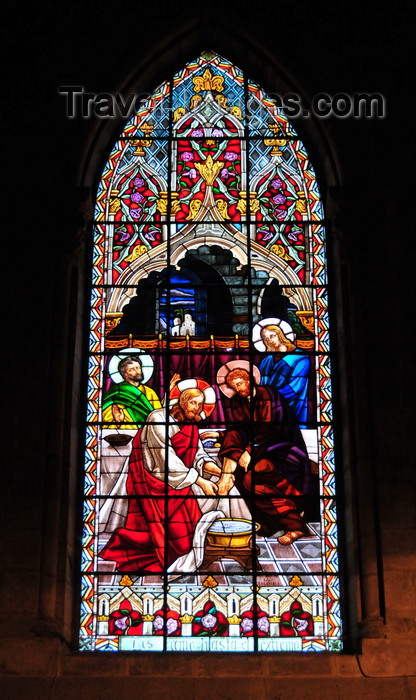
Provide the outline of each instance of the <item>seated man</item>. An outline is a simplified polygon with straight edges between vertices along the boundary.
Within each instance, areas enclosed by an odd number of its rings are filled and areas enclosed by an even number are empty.
[[[143,377],[142,361],[139,355],[129,355],[121,360],[118,365],[118,372],[124,380],[113,385],[105,395],[103,403],[103,422],[108,423],[113,422],[117,424],[125,423],[119,428],[140,427],[144,422],[151,411],[161,407],[161,402],[154,390],[142,383]]]
[[[200,440],[197,425],[204,407],[204,394],[199,388],[190,388],[181,391],[178,402],[170,410],[166,427],[166,408],[153,411],[133,441],[126,487],[129,503],[127,519],[124,527],[117,529],[99,555],[103,559],[116,561],[118,570],[129,572],[144,570],[148,572],[162,572],[166,566],[172,571],[194,571],[203,561],[205,535],[214,520],[219,517],[225,517],[217,497],[218,486],[203,474],[220,475],[220,469],[204,450]],[[245,517],[249,514],[242,499],[235,499],[233,516]]]
[[[143,360],[146,356],[134,353],[123,357],[118,363],[118,372],[120,381],[116,381],[106,394],[103,401],[102,417],[103,421],[103,439],[100,487],[101,494],[112,495],[111,499],[106,500],[101,509],[99,531],[111,532],[125,520],[125,503],[124,499],[128,466],[128,458],[131,447],[129,443],[138,428],[143,425],[148,415],[154,410],[162,407],[162,403],[155,391],[144,383]],[[176,374],[171,378],[170,389],[180,380],[180,376]]]
[[[246,369],[233,369],[226,377],[226,383],[235,392],[231,399],[231,408],[235,423],[227,429],[219,456],[223,463],[222,475],[218,485],[219,496],[228,493],[234,482],[250,508],[254,519],[262,526],[258,533],[268,537],[280,530],[284,530],[284,534],[277,538],[280,544],[289,545],[309,532],[301,513],[303,496],[308,493],[310,484],[310,467],[306,448],[294,414],[278,390],[272,387],[256,386]]]

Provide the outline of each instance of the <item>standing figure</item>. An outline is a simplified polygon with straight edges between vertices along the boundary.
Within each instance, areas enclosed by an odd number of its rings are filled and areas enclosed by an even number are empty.
[[[259,367],[262,377],[261,384],[277,388],[292,408],[301,427],[306,429],[308,417],[308,382],[310,366],[310,358],[298,350],[288,335],[293,334],[288,323],[284,325],[288,328],[285,335],[281,326],[282,322],[278,319],[266,319],[266,321],[276,321],[276,323],[260,324],[260,337],[254,344],[260,349],[264,348],[270,353],[261,360]]]
[[[226,376],[225,381],[232,393],[231,406],[234,424],[227,428],[219,456],[223,464],[221,479],[218,483],[218,493],[223,496],[235,484],[251,510],[253,518],[260,524],[259,534],[270,536],[283,529],[285,533],[278,537],[279,544],[288,545],[310,532],[302,515],[303,496],[308,494],[310,486],[310,466],[305,444],[291,408],[276,388],[256,385],[247,369],[233,369]]]

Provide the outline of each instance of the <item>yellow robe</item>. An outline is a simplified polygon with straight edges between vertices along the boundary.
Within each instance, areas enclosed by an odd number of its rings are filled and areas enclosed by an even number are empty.
[[[116,404],[112,404],[103,410],[102,420],[107,424],[103,427],[111,429],[136,429],[139,427],[134,424],[133,420],[125,406],[118,402]],[[155,391],[146,385],[140,385],[136,388],[143,392],[143,393],[153,407],[153,410],[162,408],[161,402]],[[112,405],[116,405],[123,410],[125,419],[129,423],[118,424],[114,423],[114,418],[112,410]]]

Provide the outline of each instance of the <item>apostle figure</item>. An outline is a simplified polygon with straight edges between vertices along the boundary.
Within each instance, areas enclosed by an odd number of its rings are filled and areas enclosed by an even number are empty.
[[[276,388],[257,385],[249,371],[249,363],[245,361],[234,361],[227,366],[240,364],[240,368],[231,368],[229,372],[219,371],[221,389],[231,397],[231,407],[234,424],[227,428],[219,456],[223,464],[222,475],[218,485],[218,493],[223,496],[235,484],[251,509],[253,520],[260,524],[259,534],[269,536],[283,530],[277,541],[283,545],[289,545],[309,532],[302,514],[302,502],[310,487],[310,466],[305,444],[291,408]]]
[[[301,428],[306,428],[308,416],[308,381],[310,365],[310,358],[297,349],[294,342],[294,334],[290,325],[281,319],[269,318],[259,322],[253,329],[253,339],[256,349],[268,352],[259,365],[261,376],[261,384],[277,388],[284,397],[293,410]]]
[[[129,349],[123,357],[116,355],[111,358],[109,365],[109,371],[114,383],[105,396],[103,402],[103,437],[99,492],[103,495],[112,497],[101,502],[99,525],[99,532],[112,532],[126,520],[126,504],[125,500],[129,458],[131,451],[131,440],[151,412],[162,407],[162,403],[154,390],[145,383],[152,377],[154,367],[152,358],[146,354],[140,354]],[[180,374],[174,374],[170,382],[170,391],[179,382]]]
[[[129,354],[118,362],[116,375],[120,376],[121,381],[116,382],[105,395],[103,403],[103,422],[108,423],[124,424],[119,427],[140,427],[145,421],[149,413],[153,410],[161,407],[161,402],[155,391],[143,383],[144,378],[143,369],[143,360],[151,361],[147,355]]]
[[[153,411],[133,441],[126,487],[129,505],[125,527],[118,528],[100,553],[101,558],[117,562],[118,570],[128,572],[141,571],[162,573],[166,569],[176,572],[192,572],[202,563],[206,533],[215,519],[229,515],[242,518],[250,516],[242,498],[232,499],[233,513],[220,510],[221,505],[217,496],[218,487],[210,477],[218,478],[221,472],[220,468],[204,450],[200,439],[197,425],[205,415],[204,410],[207,406],[214,407],[216,397],[212,387],[198,380],[185,380],[176,386],[178,398],[167,414],[167,408]]]

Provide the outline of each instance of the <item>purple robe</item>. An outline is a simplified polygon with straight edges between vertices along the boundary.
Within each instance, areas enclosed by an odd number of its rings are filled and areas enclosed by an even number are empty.
[[[220,453],[221,458],[227,457],[237,462],[245,450],[251,453],[251,460],[247,473],[239,466],[235,473],[236,485],[251,509],[255,508],[255,518],[262,526],[262,534],[270,534],[280,528],[287,530],[300,530],[306,533],[307,528],[300,514],[302,506],[303,496],[309,493],[311,485],[310,465],[305,444],[294,412],[276,388],[271,387],[256,386],[256,393],[251,402],[246,398],[236,394],[231,398],[231,407],[235,423],[227,429]]]

